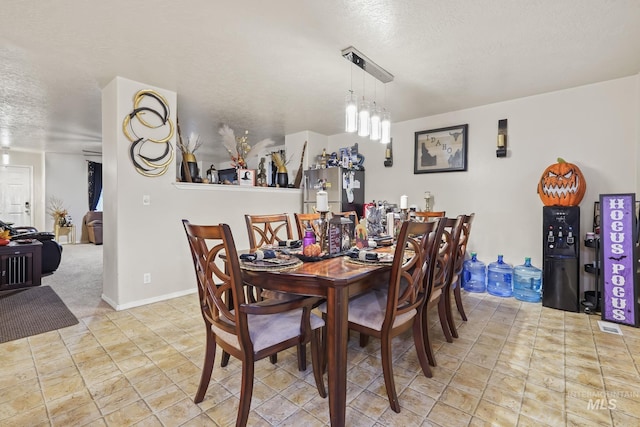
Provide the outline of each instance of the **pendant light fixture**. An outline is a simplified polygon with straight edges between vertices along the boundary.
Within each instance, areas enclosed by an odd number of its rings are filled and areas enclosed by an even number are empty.
[[[350,68],[351,74],[351,83],[349,93],[346,98],[345,109],[345,131],[350,133],[357,132],[358,111],[357,104],[357,99],[353,91],[353,64]]]
[[[356,98],[352,90],[348,91],[350,92],[346,99],[345,112],[345,131],[350,133],[357,132],[358,111]]]
[[[391,139],[390,133],[391,121],[390,113],[385,110],[382,112],[381,121],[381,135],[380,142],[384,144],[388,144]]]
[[[372,109],[370,102],[366,100],[365,96],[364,77],[363,73],[363,93],[361,98],[356,107],[356,101],[357,97],[353,94],[352,86],[349,94],[346,98],[345,111],[345,132],[354,132],[357,130],[359,136],[365,137],[369,136],[371,140],[386,143],[390,142],[390,114],[384,108],[380,109],[375,99]],[[351,46],[351,47],[342,50],[342,56],[350,62],[356,65],[383,83],[387,83],[393,81],[393,75],[380,67]],[[386,101],[386,84],[385,86],[385,103]]]
[[[363,96],[359,103],[358,108],[358,135],[364,137],[369,136],[370,132],[370,104]]]
[[[379,141],[381,138],[381,115],[380,111],[375,102],[374,101],[370,121],[371,125],[370,138],[373,141]]]

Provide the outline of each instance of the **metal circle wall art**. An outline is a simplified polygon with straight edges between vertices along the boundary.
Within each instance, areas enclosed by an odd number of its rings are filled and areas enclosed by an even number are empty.
[[[123,133],[131,143],[129,154],[131,160],[137,172],[144,176],[155,177],[163,175],[168,169],[174,158],[174,150],[170,141],[175,132],[174,124],[170,117],[170,109],[167,100],[156,91],[149,89],[137,91],[133,100],[133,110],[123,120]]]

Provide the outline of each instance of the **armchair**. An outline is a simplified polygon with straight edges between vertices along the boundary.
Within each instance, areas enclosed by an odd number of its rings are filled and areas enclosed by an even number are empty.
[[[59,243],[54,240],[54,232],[39,232],[36,228],[28,226],[20,226],[14,227],[1,221],[0,222],[0,228],[8,230],[12,239],[36,239],[42,243],[42,264],[41,271],[42,275],[47,275],[53,273],[58,267],[61,261],[62,247]]]
[[[90,211],[84,216],[83,221],[84,227],[86,227],[89,242],[99,245],[103,244],[102,219],[102,211]]]

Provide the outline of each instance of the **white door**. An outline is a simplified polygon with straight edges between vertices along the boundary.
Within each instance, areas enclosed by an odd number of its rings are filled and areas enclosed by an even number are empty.
[[[31,193],[32,183],[32,169],[28,166],[0,166],[0,220],[20,226],[33,226],[31,215],[32,199]]]

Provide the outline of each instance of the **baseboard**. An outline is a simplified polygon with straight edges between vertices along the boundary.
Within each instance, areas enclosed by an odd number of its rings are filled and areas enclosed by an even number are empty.
[[[117,311],[128,309],[153,303],[167,300],[195,293],[198,291],[195,288],[163,295],[145,299],[134,301],[124,304],[118,304],[103,294],[102,294],[101,298],[108,304]]]

